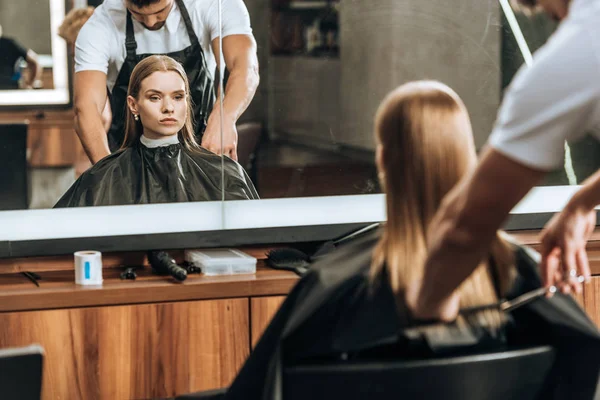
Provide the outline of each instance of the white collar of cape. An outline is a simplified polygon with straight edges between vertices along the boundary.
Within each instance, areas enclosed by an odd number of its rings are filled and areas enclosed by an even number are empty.
[[[154,148],[167,146],[179,143],[178,135],[176,134],[174,135],[166,136],[162,138],[158,139],[152,139],[147,137],[143,135],[140,136],[140,141],[145,147],[150,148]]]

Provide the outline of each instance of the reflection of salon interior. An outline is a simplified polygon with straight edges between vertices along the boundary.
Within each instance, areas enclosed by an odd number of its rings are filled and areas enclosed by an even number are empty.
[[[261,81],[256,97],[242,119],[262,122],[265,133],[257,149],[253,172],[261,198],[295,197],[379,193],[380,189],[375,169],[371,127],[361,135],[345,126],[343,115],[358,104],[344,103],[344,98],[352,95],[344,85],[344,79],[352,79],[352,65],[340,58],[340,48],[351,43],[343,41],[340,31],[340,7],[353,7],[336,1],[326,1],[248,0],[247,4],[252,20],[256,21],[259,13],[267,9],[270,16],[270,24],[253,24],[253,30],[258,44]],[[365,113],[358,118],[369,119],[373,116]]]
[[[238,399],[439,399],[458,400],[501,399],[579,399],[575,390],[566,394],[562,384],[580,385],[580,377],[549,375],[555,363],[573,359],[568,350],[581,344],[570,325],[600,326],[600,228],[593,233],[589,254],[592,283],[544,316],[544,307],[556,300],[541,297],[539,285],[519,276],[514,280],[525,288],[534,285],[537,296],[520,297],[524,319],[533,326],[544,318],[567,321],[526,335],[526,345],[516,348],[479,346],[480,342],[504,340],[504,333],[491,339],[482,329],[469,330],[469,315],[496,314],[506,305],[492,255],[479,266],[492,302],[460,304],[465,316],[453,331],[436,330],[439,326],[397,312],[405,309],[402,297],[394,298],[370,273],[375,250],[391,246],[388,214],[407,221],[397,241],[409,243],[394,258],[410,259],[405,274],[414,278],[427,250],[424,222],[429,197],[441,198],[435,179],[412,172],[420,169],[445,177],[471,148],[462,141],[456,147],[439,145],[436,129],[393,127],[387,136],[414,139],[414,143],[392,144],[398,151],[386,170],[376,170],[375,120],[378,107],[392,90],[410,81],[435,78],[453,88],[467,106],[477,149],[483,147],[493,126],[503,92],[524,60],[497,0],[444,0],[245,0],[258,46],[261,82],[251,104],[238,122],[237,158],[255,184],[261,199],[50,209],[91,165],[73,128],[71,56],[63,40],[61,58],[28,41],[19,10],[36,21],[45,3],[72,6],[100,5],[102,0],[0,0],[0,24],[37,52],[44,71],[42,89],[14,90],[30,102],[14,105],[0,90],[0,399],[222,399],[224,391],[237,381]],[[548,199],[540,197],[508,218],[507,229],[516,241],[538,249]],[[532,51],[544,43],[556,26],[550,21],[516,16]],[[578,183],[597,167],[596,148],[583,143],[569,147]],[[566,167],[547,178],[546,184],[567,185],[574,176]],[[48,80],[50,71],[65,78],[67,90],[48,92],[58,80]],[[546,385],[558,385],[562,392],[525,397]],[[395,195],[385,197],[380,179],[388,183],[401,182]],[[540,342],[565,336],[565,351]],[[47,40],[42,22],[36,22],[36,39]],[[432,166],[421,161],[432,155],[447,162]],[[597,341],[595,328],[586,330],[584,341]],[[526,307],[540,300],[541,317]],[[386,276],[389,259],[382,256],[380,266]],[[513,315],[506,313],[501,321],[513,326]],[[422,246],[416,257],[409,253],[415,243]],[[534,256],[518,253],[536,268]],[[439,391],[435,396],[423,397],[423,390]],[[412,154],[422,136],[429,140]],[[385,201],[399,197],[394,209]],[[595,354],[582,361],[596,363]],[[273,392],[251,395],[262,388]],[[66,95],[64,104],[51,103]],[[209,3],[218,0],[184,0]],[[295,355],[296,347],[308,350]]]
[[[55,33],[51,34],[52,12],[57,20],[61,9],[59,2],[29,0],[14,2],[0,2],[0,24],[2,28],[2,37],[18,43],[10,46],[11,50],[33,51],[38,67],[37,78],[29,86],[31,72],[27,57],[19,56],[11,67],[11,91],[0,91],[0,155],[2,190],[0,209],[29,209],[50,208],[75,179],[78,163],[85,162],[85,155],[73,128],[73,113],[68,104],[62,106],[61,102],[68,103],[68,62],[63,42]]]

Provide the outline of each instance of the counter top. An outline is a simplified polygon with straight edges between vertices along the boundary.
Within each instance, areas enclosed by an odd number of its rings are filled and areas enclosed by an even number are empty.
[[[206,276],[202,274],[190,274],[184,282],[178,282],[168,276],[160,276],[153,273],[150,267],[136,270],[137,280],[120,280],[120,274],[124,269],[116,268],[104,268],[103,285],[98,287],[75,285],[73,270],[51,271],[39,271],[39,287],[21,274],[14,273],[0,275],[0,312],[52,309],[165,302],[279,295],[286,295],[299,278],[296,274],[286,271],[274,270],[265,266],[264,261],[259,260],[256,274],[248,274],[217,276]]]

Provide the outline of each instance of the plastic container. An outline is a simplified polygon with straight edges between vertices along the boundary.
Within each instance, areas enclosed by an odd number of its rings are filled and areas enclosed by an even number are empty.
[[[245,274],[255,273],[256,269],[257,259],[247,254],[235,249],[206,249],[202,250],[185,250],[185,260],[194,266],[200,268],[202,273],[209,276],[220,275]]]

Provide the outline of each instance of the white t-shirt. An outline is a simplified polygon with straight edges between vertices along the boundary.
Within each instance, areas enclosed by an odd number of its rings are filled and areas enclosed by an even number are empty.
[[[564,141],[575,141],[590,132],[600,141],[600,1],[590,0],[573,0],[568,16],[549,40],[534,56],[534,61],[530,67],[522,67],[507,90],[489,143],[496,150],[510,158],[530,167],[543,170],[552,170],[562,166],[564,154]]]
[[[79,32],[76,42],[75,59],[75,72],[90,70],[102,71],[107,74],[107,85],[111,92],[126,56],[125,40],[126,36],[126,13],[125,0],[105,0],[95,11]],[[162,29],[154,31],[149,30],[132,18],[135,38],[137,45],[136,54],[150,53],[163,54],[181,50],[191,45],[184,21],[175,1]],[[217,65],[210,43],[219,35],[218,18],[218,0],[183,0],[191,20],[194,30],[203,49],[209,71],[212,75]],[[252,35],[249,15],[243,0],[222,0],[222,37],[239,34]]]

